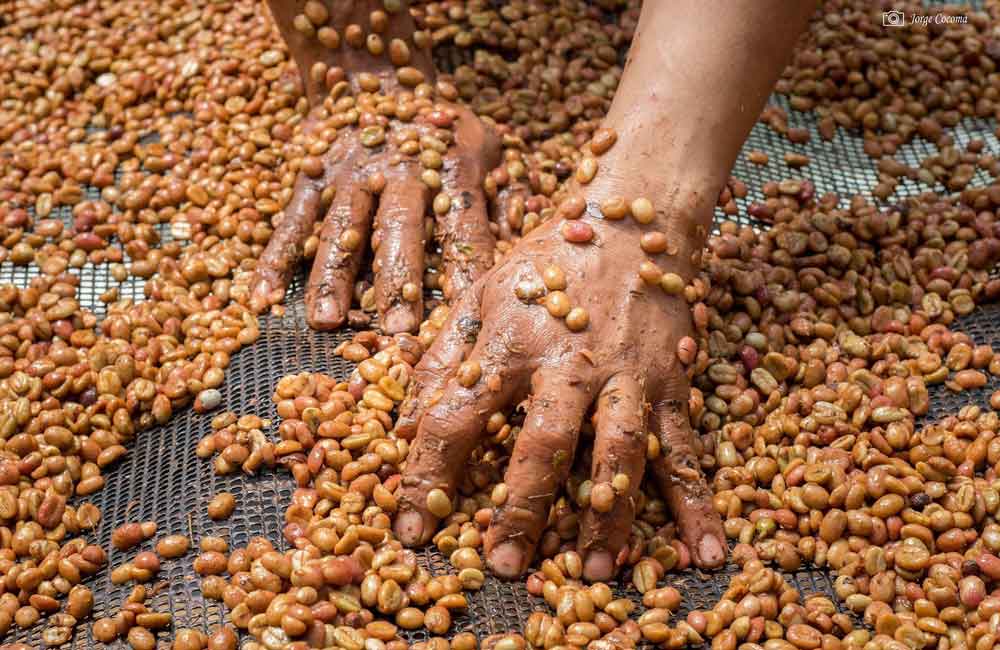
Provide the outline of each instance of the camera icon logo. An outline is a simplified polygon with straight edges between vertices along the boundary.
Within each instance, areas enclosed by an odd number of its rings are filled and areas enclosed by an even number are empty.
[[[891,11],[883,12],[882,21],[883,27],[902,27],[905,23],[905,12],[898,10],[893,10]]]

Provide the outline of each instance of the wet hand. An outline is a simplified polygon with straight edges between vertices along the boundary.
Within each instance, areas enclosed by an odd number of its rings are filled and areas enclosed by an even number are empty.
[[[581,424],[591,412],[595,433],[590,506],[582,516],[578,549],[585,558],[585,577],[602,581],[614,575],[618,553],[628,541],[641,481],[648,464],[697,566],[714,567],[725,561],[725,536],[696,456],[687,411],[689,384],[684,368],[696,354],[690,312],[682,293],[693,272],[692,250],[700,248],[688,215],[683,207],[663,221],[647,202],[631,206],[641,216],[622,218],[631,207],[620,199],[606,210],[581,198],[563,202],[555,217],[528,234],[502,263],[477,282],[452,309],[449,319],[421,361],[396,428],[400,436],[415,437],[401,480],[401,513],[395,522],[396,535],[407,544],[423,544],[434,534],[438,520],[427,506],[432,489],[453,496],[469,455],[482,442],[490,418],[526,400],[526,416],[506,469],[506,500],[496,508],[484,543],[489,565],[500,576],[515,577],[527,570],[548,521],[551,504],[566,482],[577,446]],[[647,461],[647,431],[656,435],[662,453]]]
[[[307,321],[316,329],[333,329],[343,324],[350,309],[355,280],[369,246],[372,250],[375,300],[383,331],[390,333],[416,330],[421,320],[426,245],[430,229],[442,250],[445,297],[458,295],[493,264],[494,241],[482,188],[485,175],[499,161],[499,142],[492,130],[467,109],[447,101],[430,99],[430,86],[419,86],[415,91],[387,95],[362,94],[357,98],[327,99],[324,105],[313,112],[304,134],[309,154],[302,159],[294,191],[258,264],[251,288],[251,304],[258,312],[281,300],[317,221],[322,217],[322,225],[306,291]],[[433,214],[433,229],[424,224],[426,214]]]

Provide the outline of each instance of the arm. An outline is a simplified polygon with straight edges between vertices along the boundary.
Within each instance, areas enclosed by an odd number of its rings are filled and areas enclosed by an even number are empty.
[[[721,3],[684,0],[645,3],[623,76],[604,125],[618,133],[617,143],[600,161],[600,173],[587,189],[588,200],[597,201],[615,194],[644,194],[655,202],[658,212],[673,215],[667,225],[672,233],[686,240],[690,251],[704,246],[704,233],[711,227],[712,209],[740,149],[762,109],[801,32],[818,4],[811,0],[737,0]],[[687,198],[689,209],[677,210],[677,197]]]
[[[590,466],[583,469],[593,480],[590,505],[581,518],[578,549],[585,557],[585,576],[592,580],[608,579],[623,558],[647,460],[696,565],[714,567],[725,561],[725,536],[700,467],[687,412],[689,388],[686,372],[697,352],[689,309],[681,293],[696,271],[717,196],[740,147],[815,4],[793,0],[741,0],[724,3],[685,0],[645,3],[624,76],[604,125],[589,145],[597,155],[597,174],[590,178],[593,159],[581,161],[554,217],[534,230],[456,306],[434,344],[422,360],[396,430],[403,436],[417,435],[404,471],[397,534],[405,543],[423,543],[433,535],[437,521],[425,504],[432,488],[453,494],[466,458],[480,441],[491,415],[531,398],[506,471],[507,497],[495,509],[484,545],[492,570],[508,578],[521,574],[530,564],[549,517],[549,509],[571,471],[583,419],[592,411],[595,436]]]

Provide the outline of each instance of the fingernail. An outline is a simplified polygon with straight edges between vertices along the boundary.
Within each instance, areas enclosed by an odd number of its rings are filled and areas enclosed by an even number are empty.
[[[501,577],[508,578],[516,578],[520,576],[523,570],[524,555],[520,547],[515,542],[505,542],[494,548],[490,553],[488,559],[489,565],[494,572]]]
[[[725,558],[725,554],[721,544],[717,538],[712,535],[705,535],[699,543],[698,548],[698,554],[702,567],[713,567],[721,565]]]
[[[334,329],[340,326],[344,320],[344,316],[336,300],[328,296],[314,298],[307,320],[313,329],[322,330]]]
[[[271,291],[270,284],[262,278],[259,278],[253,288],[250,299],[251,309],[256,312],[260,312],[267,308],[268,296]]]
[[[412,441],[415,437],[417,429],[417,422],[412,416],[400,416],[396,421],[393,431],[394,431],[397,437]]]
[[[613,559],[611,553],[603,550],[593,551],[588,554],[584,563],[583,573],[585,578],[590,581],[605,581],[609,580],[613,577],[614,565]]]
[[[394,334],[415,331],[418,325],[417,319],[411,308],[405,305],[398,305],[389,309],[383,316],[382,329],[385,334]]]
[[[270,304],[277,304],[283,301],[285,297],[285,288],[279,286],[270,291],[271,292],[267,295],[267,299]]]
[[[413,545],[419,543],[423,530],[423,519],[419,512],[407,511],[397,515],[395,526],[395,531],[399,540],[405,545]]]
[[[253,294],[263,296],[269,293],[271,289],[271,286],[268,280],[264,277],[258,276],[254,284],[253,289]]]

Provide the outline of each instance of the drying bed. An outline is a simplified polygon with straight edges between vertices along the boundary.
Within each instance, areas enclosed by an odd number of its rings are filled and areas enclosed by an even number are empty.
[[[87,537],[110,551],[108,566],[87,583],[95,595],[94,619],[115,613],[131,587],[111,585],[110,571],[135,553],[114,550],[109,543],[112,530],[125,521],[156,520],[159,535],[177,533],[189,535],[195,543],[205,534],[226,537],[233,548],[243,546],[254,536],[264,536],[283,549],[283,514],[294,487],[290,476],[281,469],[254,476],[216,476],[210,463],[194,456],[195,443],[210,430],[211,414],[199,415],[188,408],[163,425],[141,433],[119,465],[107,474],[106,487],[89,499],[104,513],[99,527]],[[844,203],[854,194],[872,199],[871,191],[878,180],[876,161],[865,154],[861,135],[838,128],[832,140],[821,139],[815,114],[792,111],[785,96],[773,96],[770,103],[787,111],[789,126],[805,128],[811,134],[808,142],[796,145],[761,122],[754,127],[731,173],[748,187],[748,196],[735,200],[740,212],[728,216],[718,210],[717,223],[724,219],[761,229],[768,225],[747,215],[748,206],[764,199],[761,188],[765,182],[797,177],[813,182],[817,195],[835,191]],[[287,373],[311,371],[346,379],[353,365],[332,353],[337,344],[352,337],[349,329],[331,333],[310,331],[305,322],[301,276],[291,286],[284,316],[263,316],[259,342],[234,357],[222,389],[224,409],[241,414],[254,414],[278,422],[271,396],[276,382]],[[174,627],[193,627],[207,631],[226,620],[223,604],[202,598],[199,579],[190,564],[194,554],[165,562],[147,605],[152,610],[172,613]],[[469,595],[469,610],[454,620],[453,632],[474,631],[479,637],[519,629],[531,611],[546,608],[542,601],[528,595],[523,583],[488,579],[482,590]],[[684,596],[680,616],[692,609],[711,609],[738,570],[731,565],[709,575],[693,569],[668,575],[664,582],[677,587]],[[116,286],[122,299],[143,297],[142,281],[131,277],[122,284],[110,277],[108,266],[88,264],[72,271],[80,276],[79,302],[99,316],[107,311],[100,295]],[[955,394],[941,384],[931,390],[930,420],[954,413],[969,402],[987,406],[989,394],[1000,386],[994,377],[984,388]],[[1000,345],[1000,307],[986,305],[958,323],[958,329],[971,335],[976,343]],[[959,149],[975,137],[983,140],[987,151],[1000,156],[995,119],[966,119],[949,131]],[[834,599],[830,572],[806,567],[785,578],[805,596],[820,592]],[[214,521],[208,518],[205,505],[219,491],[230,491],[238,497],[235,512],[227,521]],[[896,152],[898,161],[914,168],[938,150],[934,145],[918,137]],[[0,265],[0,283],[25,287],[40,271],[33,264],[18,266],[6,261]],[[890,204],[927,191],[944,192],[943,186],[930,187],[913,180],[903,180],[885,203]],[[101,647],[91,636],[89,622],[78,627],[75,637],[64,648]],[[450,566],[438,552],[426,548],[421,557],[433,574],[447,572]],[[21,641],[40,648],[41,624],[31,629],[10,634],[6,641]],[[784,155],[790,152],[809,156],[809,165],[796,171],[785,166]],[[765,165],[752,164],[746,156],[750,151],[766,152],[770,161]],[[973,187],[988,184],[992,179],[980,169],[972,181]],[[60,207],[54,214],[70,223],[69,207]],[[172,236],[168,226],[158,228],[165,240]],[[422,631],[409,636],[414,642],[426,637]],[[166,648],[168,634],[160,634],[160,644]],[[91,198],[97,198],[96,188],[87,188]],[[128,647],[123,640],[110,647]],[[266,433],[275,434],[273,423]]]
[[[266,471],[257,476],[216,475],[210,462],[197,458],[193,452],[198,439],[210,431],[212,414],[198,414],[189,409],[177,414],[168,424],[140,433],[126,457],[108,474],[105,488],[89,499],[103,512],[100,525],[88,536],[110,550],[107,568],[88,583],[96,597],[93,618],[115,614],[132,585],[114,586],[109,579],[111,568],[131,559],[136,550],[120,551],[110,546],[111,532],[124,521],[155,520],[158,525],[157,536],[176,533],[187,535],[196,543],[205,534],[227,538],[232,548],[243,546],[254,536],[265,536],[282,549],[288,548],[281,535],[283,515],[295,485],[284,470]],[[332,353],[336,344],[350,337],[350,330],[328,333],[311,331],[305,324],[300,280],[293,287],[285,316],[261,318],[261,338],[248,350],[235,355],[222,388],[223,408],[241,414],[254,413],[275,423],[267,431],[274,435],[278,418],[271,397],[275,383],[286,373],[302,371],[322,372],[338,377],[347,377],[353,365]],[[218,602],[202,598],[199,577],[192,568],[193,553],[178,559],[165,561],[147,605],[152,611],[168,611],[174,616],[174,627],[192,627],[207,630],[224,622],[225,608]],[[527,594],[523,581],[507,582],[490,577],[480,591],[468,594],[470,605],[467,614],[454,618],[453,632],[474,631],[480,636],[519,629],[532,610],[545,608],[544,602]],[[666,580],[684,593],[681,615],[692,609],[708,609],[717,601],[738,569],[731,565],[711,575],[694,570],[670,574]],[[805,569],[785,577],[805,595],[822,592],[832,597],[832,579],[826,571]],[[237,506],[232,516],[224,521],[212,521],[206,513],[207,502],[221,490],[236,494]],[[432,573],[447,573],[451,566],[441,554],[428,548],[420,555]],[[90,637],[90,624],[83,624],[67,648],[102,647]],[[9,638],[40,647],[39,637],[43,624]],[[427,637],[424,631],[408,635],[415,642]],[[123,639],[109,646],[128,648]],[[640,596],[629,587],[635,600]]]

